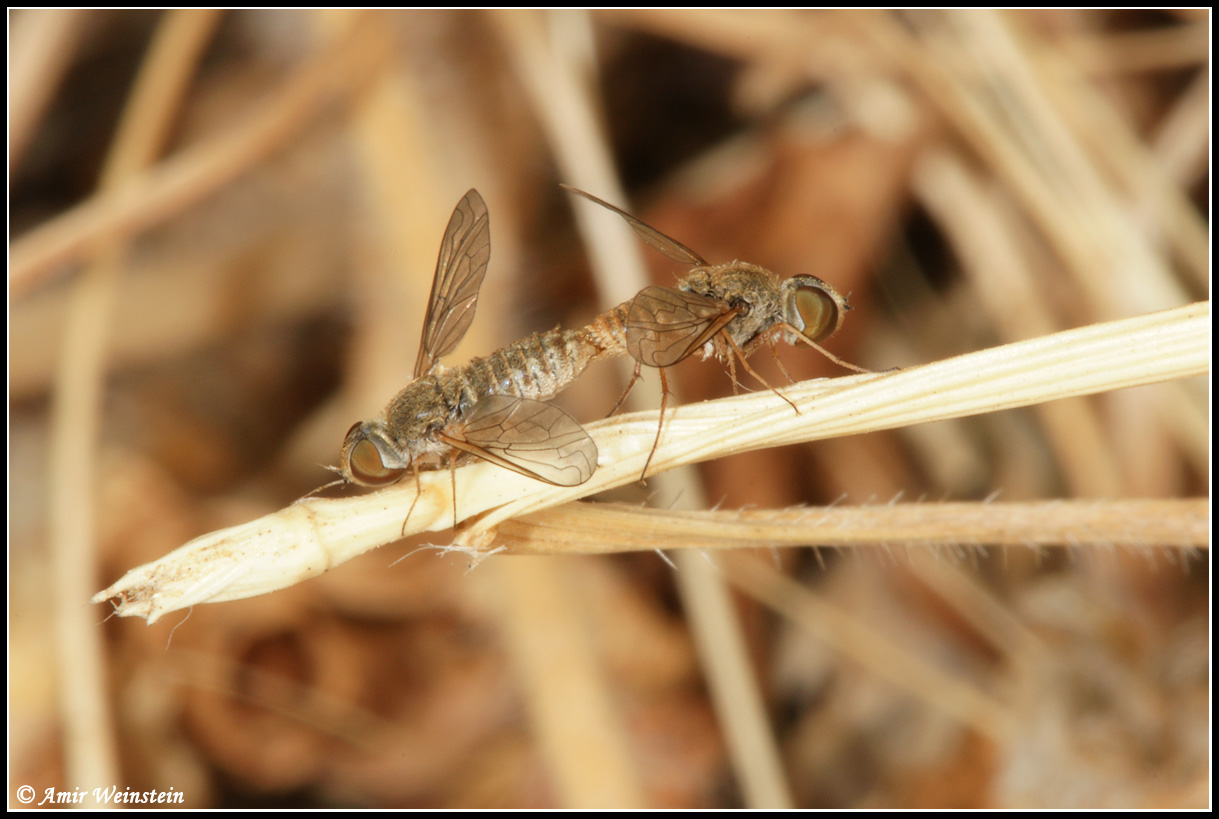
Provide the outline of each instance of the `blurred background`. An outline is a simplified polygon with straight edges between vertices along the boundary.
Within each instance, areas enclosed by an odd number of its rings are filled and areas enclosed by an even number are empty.
[[[96,590],[201,534],[270,513],[326,481],[347,427],[378,412],[410,376],[443,227],[462,193],[476,186],[490,206],[493,254],[476,321],[450,365],[554,325],[577,326],[638,289],[591,273],[566,181],[616,203],[715,262],[737,259],[830,281],[855,308],[828,348],[865,368],[899,367],[1209,298],[1210,11],[981,12],[214,12],[14,11],[9,16],[9,778],[15,788],[178,790],[193,807],[1201,807],[1209,804],[1209,554],[1172,542],[1140,548],[981,549],[953,538],[929,554],[892,542],[841,554],[806,548],[756,554],[878,642],[850,656],[751,595],[733,599],[746,677],[756,682],[771,748],[741,751],[727,731],[671,567],[653,552],[607,558],[491,558],[470,571],[465,558],[416,549],[448,534],[388,546],[284,592],[172,614],[152,627],[85,603]],[[699,467],[707,502],[724,509],[953,500],[1209,496],[1209,386],[1200,378],[973,418],[735,457]],[[580,420],[603,418],[625,385],[618,368],[599,364],[559,399]],[[669,371],[684,403],[733,393],[724,368],[692,359]],[[945,676],[980,704],[967,716],[945,704],[962,696],[914,674],[905,686],[877,670],[914,664]],[[782,364],[797,379],[843,374],[814,351],[782,349]],[[669,285],[682,270],[648,249],[652,281]],[[668,506],[677,499],[641,485],[614,498]],[[586,700],[599,703],[595,730],[555,730],[584,722]],[[768,354],[751,362],[774,384],[786,383]],[[747,787],[755,761],[772,788]],[[654,375],[635,391],[658,393]]]

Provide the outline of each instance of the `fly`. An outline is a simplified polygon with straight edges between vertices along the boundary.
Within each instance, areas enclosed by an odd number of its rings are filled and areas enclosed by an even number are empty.
[[[662,383],[661,426],[668,394],[665,370],[701,350],[703,358],[713,357],[728,365],[735,385],[735,359],[763,384],[769,385],[748,365],[747,356],[763,345],[774,349],[779,342],[809,345],[839,365],[860,372],[868,372],[833,355],[819,344],[840,329],[850,304],[830,284],[812,275],[799,275],[784,280],[761,266],[740,262],[712,265],[684,245],[604,200],[573,187],[563,187],[620,215],[645,242],[672,259],[691,266],[691,271],[673,288],[648,286],[630,301],[598,317],[591,326],[601,323],[622,333],[625,351],[636,361],[635,373],[619,405],[640,375],[642,365],[659,369]],[[662,432],[659,427],[656,441],[644,467],[644,478]]]
[[[576,486],[588,480],[596,469],[598,448],[583,427],[569,413],[547,402],[583,370],[574,367],[582,351],[571,333],[559,330],[536,334],[458,368],[443,368],[438,360],[456,347],[473,321],[478,295],[490,258],[489,213],[481,196],[472,188],[456,206],[443,237],[412,381],[398,393],[376,418],[353,425],[345,435],[338,470],[344,482],[379,488],[398,482],[410,468],[418,479],[419,469],[452,465],[463,452],[532,478],[559,486]]]

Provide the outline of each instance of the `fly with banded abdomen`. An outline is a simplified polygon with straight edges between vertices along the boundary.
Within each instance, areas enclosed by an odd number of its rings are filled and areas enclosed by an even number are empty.
[[[479,292],[490,258],[490,230],[488,209],[476,190],[470,190],[456,206],[443,237],[412,381],[394,397],[376,418],[352,425],[343,442],[338,470],[344,482],[379,488],[398,482],[407,472],[455,465],[464,453],[547,483],[569,487],[586,482],[597,468],[597,447],[584,429],[567,411],[545,401],[563,389],[596,357],[597,350],[570,331],[557,330],[535,334],[458,368],[445,368],[438,360],[456,347],[473,320]]]

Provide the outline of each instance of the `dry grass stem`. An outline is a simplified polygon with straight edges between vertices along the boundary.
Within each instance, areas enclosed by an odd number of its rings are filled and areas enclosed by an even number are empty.
[[[353,87],[370,77],[379,55],[368,49],[362,26],[354,24],[348,34],[326,47],[284,83],[270,102],[242,124],[124,181],[124,185],[98,194],[21,236],[11,244],[9,268],[10,295],[18,296],[31,290],[60,266],[79,261],[97,242],[116,238],[127,239],[152,226],[165,222],[208,195],[215,192],[286,144],[316,117],[353,98]]]
[[[822,599],[791,578],[771,567],[746,555],[729,555],[725,569],[732,582],[754,599],[775,610],[890,683],[929,700],[957,719],[987,736],[1002,739],[1016,727],[1012,713],[995,697],[904,650],[880,633],[862,623],[857,617]]]
[[[1140,546],[1162,545],[1206,549],[1209,545],[1209,500],[1201,499],[1069,500],[1024,502],[964,502],[880,504],[862,507],[797,508],[782,510],[664,510],[620,504],[569,504],[502,522],[496,540],[506,554],[604,554],[652,549],[724,549],[788,546],[848,547],[878,544],[910,546]]]
[[[60,367],[57,372],[51,419],[49,536],[57,584],[53,602],[60,634],[59,694],[63,701],[66,766],[73,781],[116,781],[118,768],[110,713],[105,704],[104,654],[99,635],[77,601],[91,587],[98,568],[92,494],[105,382],[107,341],[115,290],[123,265],[125,246],[117,239],[98,246],[86,269],[73,284]],[[151,162],[167,138],[170,122],[198,65],[198,59],[213,34],[216,17],[212,12],[180,11],[167,14],[146,57],[101,174],[100,189],[113,191]]]
[[[672,413],[652,463],[659,470],[761,448],[922,423],[1202,374],[1209,368],[1210,303],[1201,303],[1155,314],[1085,327],[896,372],[799,383],[783,391],[800,409],[799,415],[779,396],[763,392],[681,407]],[[93,599],[96,603],[117,596],[120,616],[144,616],[151,622],[170,611],[203,602],[218,602],[266,593],[305,580],[366,551],[412,533],[445,529],[454,518],[449,473],[443,470],[422,475],[421,495],[409,520],[402,520],[417,494],[413,480],[357,498],[307,500],[247,524],[203,536],[158,561],[133,570]],[[655,438],[656,414],[637,413],[586,426],[600,449],[599,468],[591,480],[578,487],[551,487],[482,462],[455,471],[459,528],[454,547],[479,557],[495,549],[497,527],[506,520],[636,481]]]
[[[9,172],[19,167],[31,138],[52,100],[76,50],[77,43],[88,19],[89,12],[84,10],[40,9],[26,12],[15,20],[10,15],[9,92]]]

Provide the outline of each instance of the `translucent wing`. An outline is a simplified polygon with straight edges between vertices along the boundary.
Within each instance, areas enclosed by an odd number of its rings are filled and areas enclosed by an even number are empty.
[[[632,301],[629,309],[626,330],[627,351],[637,361],[650,367],[667,367],[679,362],[701,347],[741,312],[741,308],[730,307],[723,302],[692,293],[654,286],[650,286],[641,291]]]
[[[556,406],[535,400],[502,395],[491,395],[479,401],[466,418],[459,433],[440,435],[448,444],[503,467],[544,482],[562,486],[574,486],[586,482],[596,470],[598,453],[596,445],[583,428],[572,416]]]
[[[490,259],[490,235],[488,210],[482,198],[476,190],[471,189],[456,206],[443,237],[414,373],[415,378],[430,371],[438,359],[452,351],[463,337],[474,317],[478,294]]]
[[[695,252],[615,206],[589,193],[567,185],[561,185],[567,190],[584,197],[616,213],[625,219],[637,234],[648,244],[670,258],[694,266],[707,266],[706,261]]]

